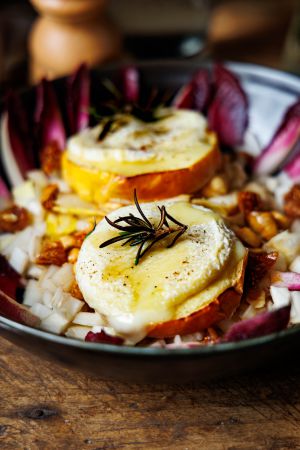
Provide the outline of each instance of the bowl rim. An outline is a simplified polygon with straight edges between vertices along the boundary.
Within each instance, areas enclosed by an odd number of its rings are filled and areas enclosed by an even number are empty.
[[[169,358],[178,356],[183,357],[188,357],[192,356],[201,357],[207,357],[253,347],[258,347],[270,344],[275,341],[278,343],[284,339],[300,333],[300,326],[292,327],[279,332],[258,337],[235,342],[222,342],[211,345],[188,348],[173,348],[121,346],[111,344],[88,342],[58,335],[22,324],[0,315],[0,328],[20,334],[30,335],[35,338],[39,338],[46,342],[93,352],[102,352],[113,355],[143,357],[165,357]],[[224,64],[238,74],[250,79],[258,78],[265,81],[268,86],[272,85],[278,89],[283,88],[287,92],[300,95],[300,76],[265,66],[256,64],[231,61],[224,61]],[[134,64],[139,68],[145,70],[153,68],[160,70],[169,69],[173,67],[177,69],[181,68],[190,71],[197,68],[207,66],[209,67],[215,62],[211,61],[182,61],[170,60],[166,61],[156,60],[150,61],[139,61]],[[126,64],[123,62],[119,62],[92,69],[92,71],[99,74],[109,71],[115,71]],[[32,89],[32,87],[21,91],[25,93]]]
[[[133,63],[134,66],[143,70],[146,69],[169,69],[174,67],[176,69],[196,70],[203,67],[211,68],[216,63],[221,63],[233,70],[233,71],[250,79],[258,78],[263,79],[267,78],[268,85],[271,86],[270,81],[276,83],[276,87],[284,83],[284,87],[287,92],[293,89],[292,94],[298,91],[300,96],[300,75],[275,68],[248,62],[242,62],[231,60],[216,60],[202,59],[189,61],[183,60],[171,60],[140,60]],[[131,65],[131,63],[121,62],[112,62],[99,67],[91,68],[92,72],[98,73],[117,70],[125,66]]]
[[[189,355],[204,357],[216,355],[253,347],[258,347],[263,346],[275,341],[279,342],[284,339],[300,333],[300,327],[294,327],[278,332],[258,337],[235,342],[221,342],[217,344],[209,345],[205,345],[192,348],[167,348],[151,347],[123,346],[111,344],[89,342],[58,335],[22,324],[6,318],[0,315],[0,327],[10,331],[17,331],[35,338],[39,338],[47,342],[58,344],[64,346],[95,352],[104,352],[110,354],[114,354],[142,357],[146,356],[161,357],[165,356],[169,357]]]

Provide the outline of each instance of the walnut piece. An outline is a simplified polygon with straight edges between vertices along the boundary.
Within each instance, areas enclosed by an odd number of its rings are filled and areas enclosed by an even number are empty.
[[[41,167],[43,171],[46,175],[50,175],[60,170],[61,166],[61,157],[62,153],[59,148],[56,142],[51,142],[43,148],[40,155]]]
[[[278,228],[276,222],[273,217],[273,215],[269,212],[265,212],[251,211],[247,216],[247,221],[250,226],[254,232],[258,233],[262,238],[268,241],[278,233]]]
[[[69,251],[68,256],[68,262],[72,264],[74,264],[76,263],[78,258],[79,250],[78,248],[73,248]]]
[[[233,227],[233,229],[238,238],[245,244],[250,247],[256,248],[260,246],[261,244],[261,240],[259,236],[251,229],[248,227]]]
[[[229,190],[228,183],[228,182],[225,176],[220,174],[221,175],[216,175],[202,188],[201,193],[204,197],[209,198],[216,196],[223,195],[227,194]]]
[[[7,232],[11,233],[23,230],[30,224],[30,217],[29,213],[25,208],[17,206],[18,205],[13,205],[13,206],[4,210],[0,212],[0,232]]]
[[[43,190],[41,194],[41,202],[43,206],[46,210],[51,210],[53,207],[57,198],[59,191],[59,187],[55,184],[48,184]]]
[[[84,298],[76,281],[74,281],[72,285],[70,290],[70,294],[74,297],[80,300],[84,300]]]
[[[36,263],[42,265],[51,265],[51,264],[59,266],[63,265],[68,259],[67,253],[65,249],[60,241],[55,241],[45,240],[42,245],[41,250],[39,254],[36,259]]]
[[[294,218],[299,217],[300,217],[300,184],[297,184],[292,187],[292,189],[285,195],[284,200],[284,210],[287,215]]]
[[[259,195],[253,192],[249,191],[243,191],[238,193],[238,206],[240,211],[246,216],[250,213],[250,212],[259,210],[261,206],[261,199]]]

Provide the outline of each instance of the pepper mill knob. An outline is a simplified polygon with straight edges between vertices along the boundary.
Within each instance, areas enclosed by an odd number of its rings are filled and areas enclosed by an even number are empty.
[[[93,66],[115,58],[120,53],[121,45],[120,34],[113,24],[107,19],[104,13],[106,0],[29,0],[42,16],[34,23],[29,37],[30,67],[30,78],[33,83],[37,82],[44,76],[52,78],[70,73],[83,62]]]

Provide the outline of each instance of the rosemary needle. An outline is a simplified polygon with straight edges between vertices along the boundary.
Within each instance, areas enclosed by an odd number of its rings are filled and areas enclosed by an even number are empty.
[[[167,245],[167,249],[173,246],[179,238],[186,231],[188,227],[177,220],[168,213],[165,206],[158,206],[160,213],[160,219],[157,226],[151,223],[144,213],[138,201],[136,190],[134,190],[134,200],[137,210],[141,217],[136,216],[131,213],[129,215],[121,217],[113,221],[106,217],[105,218],[109,225],[118,230],[119,230],[119,235],[100,244],[100,249],[120,241],[124,241],[122,245],[138,246],[137,253],[135,259],[135,265],[137,265],[142,257],[152,248],[155,243],[164,239],[172,235],[173,237],[172,241]],[[121,224],[119,223],[125,223],[125,225]]]

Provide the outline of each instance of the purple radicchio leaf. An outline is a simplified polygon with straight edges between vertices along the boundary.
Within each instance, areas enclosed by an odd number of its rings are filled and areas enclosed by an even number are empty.
[[[291,153],[295,154],[295,147],[299,147],[300,127],[300,99],[288,109],[285,114],[281,124],[275,133],[271,141],[257,158],[254,163],[253,170],[257,175],[270,174],[278,169],[291,154]],[[289,173],[290,171],[294,176],[299,163],[295,158],[287,167],[285,170]]]
[[[38,326],[40,320],[23,305],[19,304],[17,300],[20,292],[24,290],[24,283],[19,273],[14,270],[4,256],[0,255],[0,314],[12,320],[34,327]]]
[[[293,154],[292,158],[287,162],[286,163],[283,168],[283,171],[296,183],[300,182],[300,139],[299,139],[292,152]]]
[[[208,71],[205,69],[199,69],[193,76],[190,82],[182,87],[176,95],[172,103],[173,107],[180,109],[194,109],[198,111],[204,112],[208,105],[211,95],[211,85]]]
[[[248,99],[239,81],[233,73],[220,64],[216,64],[213,71],[214,81],[214,97],[208,109],[208,120],[210,128],[216,132],[221,143],[222,144],[229,147],[234,147],[243,143],[244,134],[248,125]]]
[[[194,99],[193,104],[195,110],[201,111],[205,111],[209,103],[211,97],[212,87],[208,71],[204,69],[201,69],[196,72],[192,80],[193,88]]]
[[[281,308],[263,313],[249,319],[238,322],[231,326],[231,327],[225,335],[223,340],[227,342],[235,342],[247,339],[254,338],[266,335],[284,330],[287,326],[289,322],[290,317],[291,305],[288,305]]]
[[[56,96],[53,85],[50,80],[42,79],[37,88],[36,96],[37,100],[36,102],[35,119],[38,129],[39,149],[41,150],[46,146],[54,142],[62,152],[64,150],[66,142],[66,133],[61,114]]]
[[[181,87],[181,88],[177,93],[175,97],[172,102],[172,106],[179,109],[192,109],[193,107],[193,87],[191,82],[187,84]]]
[[[15,271],[15,270],[9,263],[3,255],[0,255],[0,290],[15,300],[17,299],[17,291],[25,286],[23,285],[22,279],[19,273]]]
[[[6,317],[11,320],[33,327],[37,327],[40,323],[40,319],[36,316],[30,312],[30,311],[27,307],[20,304],[0,289],[0,314]]]
[[[2,137],[2,153],[3,163],[8,177],[12,185],[17,185],[23,181],[27,172],[35,167],[35,160],[33,150],[33,142],[29,124],[28,115],[19,97],[10,91],[6,99],[6,115],[3,116],[1,133]]]
[[[88,127],[89,121],[90,95],[90,73],[86,64],[81,64],[77,70],[67,78],[67,111],[69,123],[70,133],[74,134]]]
[[[140,77],[138,69],[134,66],[125,66],[121,71],[121,83],[123,96],[125,101],[129,103],[136,103],[139,101],[140,93]]]
[[[271,281],[272,285],[279,287],[285,287],[289,289],[290,290],[295,290],[299,291],[300,289],[300,274],[295,272],[286,272],[274,271],[271,275]]]
[[[1,176],[0,177],[0,199],[5,200],[9,200],[11,197],[11,195],[9,190],[5,182]]]
[[[122,338],[115,336],[111,336],[107,334],[104,330],[99,331],[101,332],[91,332],[93,331],[88,332],[85,338],[85,341],[89,342],[104,343],[115,345],[122,345],[124,341]]]

